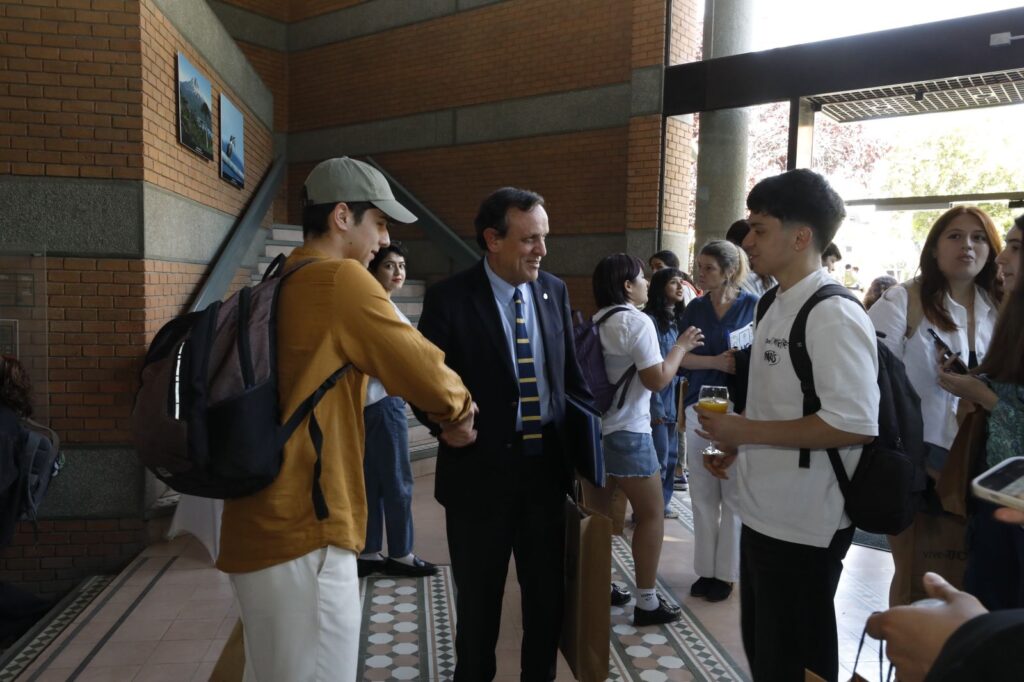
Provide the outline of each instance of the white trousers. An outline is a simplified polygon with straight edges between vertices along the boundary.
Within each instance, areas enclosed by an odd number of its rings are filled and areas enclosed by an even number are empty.
[[[690,459],[689,476],[689,489],[693,513],[694,531],[694,570],[698,577],[715,578],[728,582],[736,582],[739,576],[739,554],[741,524],[738,496],[737,469],[735,465],[728,470],[729,480],[716,479],[703,465],[702,450],[711,443],[695,433],[700,424],[695,409],[691,406],[686,409],[686,448]]]
[[[230,575],[239,602],[244,634],[245,664],[244,682],[352,682],[356,679],[361,613],[356,557],[353,552],[329,546],[293,560],[254,572]]]

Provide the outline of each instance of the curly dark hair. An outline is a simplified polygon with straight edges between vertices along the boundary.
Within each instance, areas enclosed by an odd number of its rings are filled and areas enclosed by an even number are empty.
[[[379,250],[368,265],[368,270],[375,275],[377,270],[388,255],[394,253],[406,260],[407,252],[400,242],[396,241],[392,241],[389,245]]]
[[[665,292],[666,286],[673,277],[684,278],[684,273],[677,268],[667,267],[652,274],[647,303],[643,311],[653,318],[660,333],[666,333],[672,323],[677,321],[687,304],[681,301],[670,306]]]
[[[25,417],[31,416],[32,412],[31,398],[32,392],[31,379],[23,366],[15,357],[7,355],[0,355],[0,404],[9,408],[20,416]]]

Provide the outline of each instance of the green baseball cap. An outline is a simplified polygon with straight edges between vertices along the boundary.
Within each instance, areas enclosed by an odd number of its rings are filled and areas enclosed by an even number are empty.
[[[415,223],[418,218],[395,199],[389,184],[383,174],[368,164],[346,157],[327,159],[318,164],[307,177],[304,184],[307,195],[307,202],[312,205],[343,202],[369,202],[393,220],[400,223]]]

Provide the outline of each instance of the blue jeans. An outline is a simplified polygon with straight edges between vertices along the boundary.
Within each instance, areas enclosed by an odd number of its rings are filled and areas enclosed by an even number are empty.
[[[368,510],[364,553],[380,552],[383,546],[383,533],[386,525],[387,535],[388,555],[397,558],[407,556],[413,548],[413,525],[411,511],[413,480],[408,445],[408,429],[403,400],[397,397],[387,397],[364,409],[365,433],[364,475]]]
[[[667,510],[673,493],[674,485],[675,470],[678,458],[678,434],[675,422],[664,424],[652,425],[652,436],[660,465],[662,477],[664,506]]]

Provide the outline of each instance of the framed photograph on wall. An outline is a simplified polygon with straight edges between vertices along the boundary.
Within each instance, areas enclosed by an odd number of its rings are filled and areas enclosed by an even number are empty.
[[[220,177],[239,188],[244,187],[244,117],[241,111],[222,93],[220,99]]]
[[[177,55],[177,70],[179,141],[187,148],[209,160],[213,160],[212,99],[210,81],[201,74],[180,51]]]

